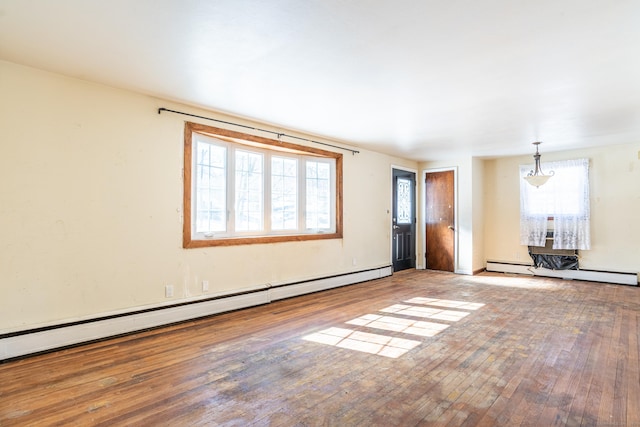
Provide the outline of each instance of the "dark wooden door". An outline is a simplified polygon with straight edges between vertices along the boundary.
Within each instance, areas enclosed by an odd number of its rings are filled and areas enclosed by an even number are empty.
[[[396,169],[393,169],[393,201],[392,224],[393,246],[392,251],[393,265],[394,271],[415,268],[416,263],[415,256],[416,215],[415,198],[415,173]]]
[[[431,172],[426,174],[425,190],[426,196],[426,269],[454,272],[455,236],[454,222],[455,218],[454,195],[454,170],[449,171]]]

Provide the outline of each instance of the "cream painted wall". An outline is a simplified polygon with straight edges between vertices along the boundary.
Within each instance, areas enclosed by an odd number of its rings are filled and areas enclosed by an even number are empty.
[[[640,209],[640,141],[629,144],[562,152],[542,152],[542,164],[546,161],[579,158],[590,158],[591,233],[592,246],[590,251],[581,251],[580,267],[584,269],[630,272],[640,272],[640,221],[638,221]],[[532,156],[519,156],[485,161],[484,209],[485,219],[485,256],[487,260],[527,263],[531,262],[526,247],[519,244],[519,164],[533,164]]]
[[[416,162],[361,150],[361,154],[344,153],[344,239],[184,250],[181,246],[183,130],[184,117],[165,113],[157,114],[159,106],[235,121],[239,119],[175,104],[139,94],[69,78],[0,61],[0,183],[0,290],[0,333],[203,297],[201,280],[210,281],[209,295],[270,284],[278,284],[390,265],[390,237],[391,181],[388,174],[392,164],[417,169]],[[164,295],[165,284],[175,285],[175,297],[167,299]]]
[[[472,158],[472,213],[473,217],[472,224],[473,230],[472,237],[473,241],[472,258],[472,268],[473,272],[477,272],[485,268],[484,243],[485,236],[484,233],[484,224],[485,220],[484,211],[484,160],[477,158]]]

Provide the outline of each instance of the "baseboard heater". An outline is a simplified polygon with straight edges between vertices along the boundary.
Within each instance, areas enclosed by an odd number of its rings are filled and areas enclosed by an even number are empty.
[[[494,272],[511,273],[539,276],[600,282],[638,286],[638,273],[616,272],[593,270],[585,270],[581,269],[575,270],[555,270],[544,268],[537,268],[533,265],[495,261],[487,261],[486,271]]]
[[[393,272],[392,265],[372,269],[274,286],[265,285],[231,294],[212,296],[195,300],[154,307],[147,307],[127,312],[32,329],[0,334],[0,362],[29,355],[126,334],[221,313],[269,303],[273,301],[390,276]]]

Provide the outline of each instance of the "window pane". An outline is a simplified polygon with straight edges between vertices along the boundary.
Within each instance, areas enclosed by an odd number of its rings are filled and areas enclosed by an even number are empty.
[[[307,179],[313,179],[317,178],[317,162],[313,162],[309,161],[306,164],[306,175]]]
[[[412,199],[411,194],[411,180],[403,178],[398,178],[397,181],[396,195],[397,211],[397,224],[410,224],[411,222]]]
[[[235,155],[235,227],[236,231],[256,231],[263,230],[263,155],[259,153],[251,152],[240,150],[236,150]]]
[[[546,164],[546,168],[555,172],[546,184],[537,188],[521,180],[521,208],[526,216],[546,216],[550,217],[560,215],[582,215],[586,210],[583,202],[585,191],[588,191],[588,180],[584,180],[588,175],[583,164],[576,165],[567,161],[559,161]],[[529,166],[521,166],[521,176],[525,176]]]
[[[330,179],[331,175],[331,167],[329,163],[316,161],[307,161],[306,166],[307,175],[306,178],[306,229],[327,229],[331,227]]]
[[[274,230],[293,230],[297,229],[297,206],[298,202],[297,191],[297,159],[273,156],[272,159],[272,171],[271,176],[272,180],[271,197],[271,228]]]
[[[195,231],[201,233],[222,232],[226,230],[226,147],[198,141],[196,145],[195,204],[194,208],[196,217],[195,226]]]

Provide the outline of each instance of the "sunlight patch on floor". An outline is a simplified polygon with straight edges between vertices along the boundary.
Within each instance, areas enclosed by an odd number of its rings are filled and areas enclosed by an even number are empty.
[[[497,286],[518,288],[535,289],[553,289],[558,287],[557,283],[532,276],[527,276],[512,274],[501,274],[500,276],[478,275],[465,277],[465,280],[474,283]]]
[[[372,314],[368,314],[345,323],[349,324],[390,331],[399,332],[426,337],[430,337],[434,336],[443,330],[449,327],[449,325],[431,322],[402,318]]]
[[[451,321],[458,321],[471,313],[452,310],[446,310],[428,307],[419,307],[402,304],[395,304],[380,310],[382,312],[399,314],[409,316],[442,320]]]
[[[420,297],[416,297],[404,302],[412,304],[430,305],[440,307],[456,308],[466,310],[476,310],[484,306],[486,304],[478,303],[472,303],[464,301],[460,301],[440,299],[428,298]]]
[[[396,358],[402,355],[421,344],[420,341],[411,340],[400,338],[358,331],[342,328],[333,327],[302,337],[305,340],[323,344],[327,344],[342,348],[380,355],[392,358]]]
[[[405,301],[379,310],[380,314],[366,314],[344,323],[359,328],[368,328],[386,331],[395,334],[404,334],[428,338],[433,337],[451,326],[450,324],[422,320],[426,319],[434,319],[445,322],[457,322],[486,304],[422,297],[415,297]],[[303,340],[393,358],[398,358],[424,342],[392,336],[371,333],[353,329],[337,327],[332,327],[304,336]]]

